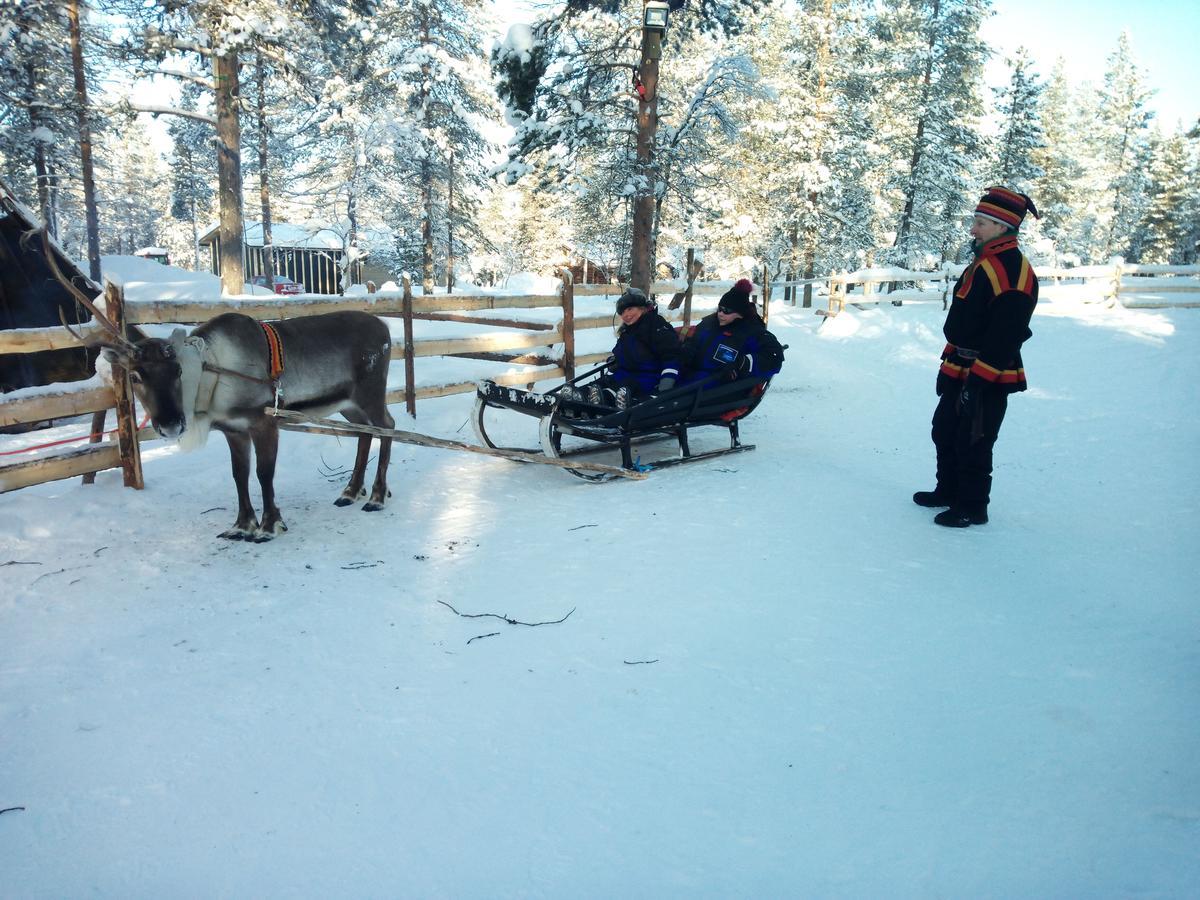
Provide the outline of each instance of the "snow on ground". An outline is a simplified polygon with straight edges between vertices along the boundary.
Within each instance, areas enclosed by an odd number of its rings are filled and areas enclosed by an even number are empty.
[[[655,473],[646,481],[590,485],[550,468],[397,444],[393,452],[390,505],[377,515],[332,506],[354,451],[349,441],[286,433],[276,487],[290,532],[265,546],[217,541],[236,508],[223,440],[187,456],[149,444],[144,493],[122,489],[118,472],[0,495],[0,810],[0,852],[4,896],[541,897],[1191,897],[1200,878],[1200,734],[1195,705],[1200,675],[1195,579],[1197,387],[1187,361],[1200,350],[1200,317],[1194,311],[1134,312],[1065,301],[1041,304],[1025,359],[1033,389],[1013,399],[999,444],[991,524],[962,531],[939,529],[908,497],[933,483],[928,429],[943,313],[937,303],[848,310],[825,324],[810,312],[776,306],[771,327],[790,346],[786,368],[742,433],[757,451]],[[415,423],[393,406],[399,427],[470,441],[469,395],[420,403]],[[526,446],[537,442],[532,418],[507,425]]]

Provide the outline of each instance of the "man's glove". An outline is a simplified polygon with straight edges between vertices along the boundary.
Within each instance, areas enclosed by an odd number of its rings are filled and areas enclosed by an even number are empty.
[[[659,382],[656,389],[656,393],[662,393],[670,390],[674,388],[676,384],[676,377],[668,375],[662,377]]]

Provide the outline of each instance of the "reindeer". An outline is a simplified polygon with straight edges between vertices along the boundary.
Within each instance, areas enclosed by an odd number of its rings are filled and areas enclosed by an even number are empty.
[[[228,443],[238,500],[237,521],[220,538],[264,542],[287,530],[275,501],[273,483],[279,439],[278,420],[264,411],[272,406],[323,417],[339,412],[350,422],[391,429],[395,426],[385,398],[391,343],[388,328],[379,318],[363,312],[345,311],[264,324],[239,313],[223,313],[189,333],[179,327],[166,339],[148,337],[135,329],[124,335],[77,287],[60,277],[108,333],[106,337],[85,339],[102,347],[105,358],[126,367],[137,395],[159,436],[178,439],[185,450],[203,446],[212,427],[223,432]],[[334,505],[348,506],[364,495],[364,479],[372,437],[363,433],[359,438],[353,473]],[[375,481],[363,511],[380,511],[389,495],[386,482],[392,439],[381,436]],[[248,488],[252,443],[264,509],[261,522],[257,519]]]

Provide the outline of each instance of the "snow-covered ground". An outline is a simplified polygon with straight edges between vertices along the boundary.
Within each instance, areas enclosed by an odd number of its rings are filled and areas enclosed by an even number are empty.
[[[939,303],[848,310],[832,321],[777,304],[771,326],[790,347],[786,368],[742,433],[757,451],[655,473],[647,481],[589,485],[553,469],[397,444],[393,452],[390,505],[377,515],[332,506],[354,452],[348,441],[287,433],[276,487],[290,532],[265,546],[216,540],[236,508],[222,439],[191,455],[148,444],[144,493],[122,489],[118,472],[0,495],[0,810],[0,851],[0,893],[7,897],[1195,897],[1200,878],[1200,615],[1196,587],[1198,393],[1192,364],[1200,348],[1200,313],[1114,310],[1066,300],[1041,304],[1025,354],[1032,390],[1013,399],[1000,441],[990,525],[940,530],[909,495],[933,484],[929,427],[942,315]],[[470,441],[470,396],[422,402],[415,423],[393,406],[399,427]],[[519,441],[536,443],[532,418],[511,423]],[[541,627],[456,615],[492,613]]]

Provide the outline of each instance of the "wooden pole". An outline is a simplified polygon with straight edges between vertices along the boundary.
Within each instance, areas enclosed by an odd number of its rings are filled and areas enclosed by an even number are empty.
[[[413,332],[413,302],[410,277],[405,273],[402,280],[403,289],[402,312],[404,337],[405,399],[406,409],[409,415],[416,418],[415,351]]]
[[[112,367],[114,393],[116,397],[117,434],[124,485],[139,490],[144,488],[144,483],[137,431],[136,410],[132,385],[128,369],[115,363]],[[106,314],[123,334],[126,322],[123,289],[107,281],[105,287]]]
[[[575,329],[573,276],[569,268],[563,268],[562,273],[562,282],[560,289],[563,316],[562,327],[563,351],[562,367],[567,381],[575,378]]]
[[[687,284],[683,306],[684,310],[683,315],[683,323],[685,328],[689,327],[691,323],[692,304],[693,292],[693,285],[698,272],[695,265],[695,248],[688,248],[687,253]]]
[[[548,457],[527,451],[481,447],[456,441],[447,440],[405,431],[358,424],[330,419],[308,417],[293,411],[266,407],[263,412],[284,420],[280,425],[281,429],[336,436],[340,435],[365,434],[391,438],[402,443],[435,448],[455,450],[562,468],[601,472],[615,476],[635,480],[645,479],[645,472],[597,463],[579,462]]]
[[[770,275],[768,263],[763,262],[763,277],[761,294],[762,298],[762,319],[764,324],[768,322],[771,287],[770,282]]]

